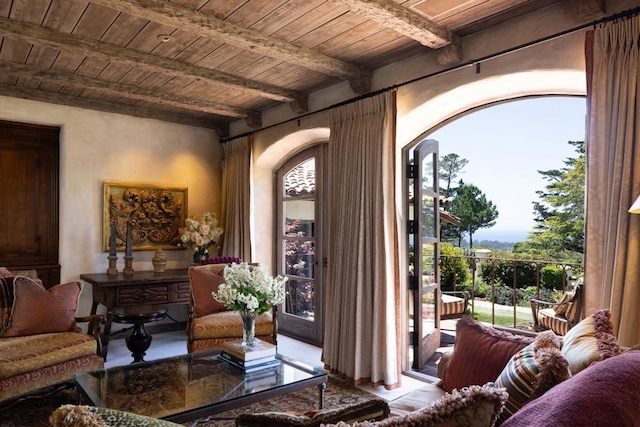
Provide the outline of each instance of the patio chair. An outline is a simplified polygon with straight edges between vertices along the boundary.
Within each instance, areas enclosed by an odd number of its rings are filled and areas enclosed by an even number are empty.
[[[440,318],[443,320],[459,318],[466,314],[469,300],[469,293],[465,291],[448,291],[442,292],[441,301],[441,314]]]
[[[581,320],[583,310],[584,302],[583,290],[584,286],[581,280],[573,290],[566,292],[558,302],[549,302],[536,299],[531,300],[534,328],[537,331],[551,330],[557,334],[563,336],[574,326]]]

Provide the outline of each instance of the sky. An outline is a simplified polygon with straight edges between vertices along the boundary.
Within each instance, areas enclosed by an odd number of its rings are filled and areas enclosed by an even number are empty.
[[[457,178],[477,186],[497,208],[499,215],[495,226],[489,229],[481,229],[472,237],[476,240],[523,241],[534,226],[533,201],[539,200],[536,191],[544,189],[547,183],[537,171],[563,168],[565,159],[578,156],[568,141],[584,141],[585,134],[586,101],[584,97],[546,97],[514,101],[482,109],[455,120],[426,137],[439,141],[440,157],[453,152],[470,161]]]

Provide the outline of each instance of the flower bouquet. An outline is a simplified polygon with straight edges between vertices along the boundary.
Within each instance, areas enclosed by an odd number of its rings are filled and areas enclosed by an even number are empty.
[[[261,266],[251,266],[245,262],[238,264],[234,263],[224,268],[223,275],[226,283],[220,285],[217,292],[211,293],[214,299],[224,304],[231,310],[239,312],[243,320],[243,345],[251,347],[255,337],[254,327],[257,315],[267,312],[273,305],[280,304],[285,298],[284,283],[289,279],[279,275],[275,277],[269,275],[267,269]]]
[[[200,217],[190,216],[185,221],[185,227],[180,229],[181,236],[180,237],[183,245],[190,248],[195,248],[194,259],[194,263],[199,264],[208,257],[208,246],[216,242],[223,233],[223,229],[219,227],[217,218],[214,213],[206,212]]]

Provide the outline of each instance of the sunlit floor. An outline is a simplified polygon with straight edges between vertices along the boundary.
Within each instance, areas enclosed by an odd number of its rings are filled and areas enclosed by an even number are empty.
[[[157,360],[187,353],[186,342],[186,333],[182,330],[153,334],[152,343],[145,356],[145,361]],[[288,337],[283,335],[278,335],[278,353],[282,354],[319,369],[323,369],[321,358],[322,349]],[[133,360],[130,351],[126,348],[125,338],[128,332],[123,332],[110,340],[108,347],[108,355],[105,368],[130,364]],[[386,390],[382,387],[373,388],[369,385],[358,386],[363,390],[390,401],[402,396],[409,392],[425,385],[425,382],[402,375],[402,386],[394,390]]]

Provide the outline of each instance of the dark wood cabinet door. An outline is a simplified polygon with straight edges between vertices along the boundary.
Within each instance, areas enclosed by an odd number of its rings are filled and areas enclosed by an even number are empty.
[[[0,121],[0,266],[4,266],[12,270],[25,269],[36,269],[47,287],[59,283],[60,271],[58,247],[59,239],[58,235],[59,225],[58,207],[59,193],[59,127],[53,127]]]

